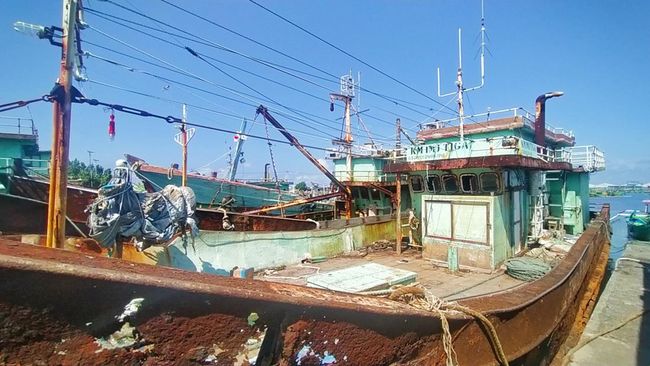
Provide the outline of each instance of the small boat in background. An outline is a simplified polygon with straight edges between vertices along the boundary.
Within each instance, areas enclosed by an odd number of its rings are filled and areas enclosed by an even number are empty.
[[[627,221],[628,229],[628,234],[630,238],[637,240],[646,241],[650,241],[650,200],[644,200],[643,203],[645,206],[644,212],[636,211],[630,215]]]
[[[205,207],[209,208],[227,205],[229,211],[242,212],[270,206],[289,203],[300,198],[296,193],[289,192],[287,183],[279,184],[277,188],[273,187],[276,182],[268,181],[251,183],[192,173],[187,174],[187,184],[195,193],[198,207]],[[170,184],[181,186],[181,171],[175,168],[165,168],[149,164],[140,158],[127,154],[126,158],[130,166],[134,166],[134,171],[138,178],[144,183],[145,189],[149,192],[155,192]],[[293,216],[310,211],[311,206],[301,206],[288,208],[283,214]],[[324,205],[319,204],[319,211],[324,210]],[[280,214],[279,210],[270,214]]]

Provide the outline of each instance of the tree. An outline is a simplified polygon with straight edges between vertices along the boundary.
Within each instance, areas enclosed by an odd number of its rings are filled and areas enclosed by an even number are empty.
[[[75,181],[81,186],[91,188],[98,188],[106,184],[111,179],[111,172],[109,169],[105,169],[99,165],[88,166],[77,159],[70,161],[68,168],[68,180]]]
[[[298,191],[304,191],[308,189],[307,185],[303,180],[295,185],[295,190]]]

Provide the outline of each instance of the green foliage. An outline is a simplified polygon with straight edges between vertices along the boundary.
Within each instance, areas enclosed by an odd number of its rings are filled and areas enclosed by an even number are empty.
[[[295,190],[298,191],[304,191],[308,189],[307,185],[303,180],[295,185]]]
[[[70,161],[68,168],[68,178],[70,182],[74,181],[81,186],[91,188],[98,188],[106,184],[111,179],[111,172],[109,169],[105,169],[99,165],[88,166],[77,159]]]

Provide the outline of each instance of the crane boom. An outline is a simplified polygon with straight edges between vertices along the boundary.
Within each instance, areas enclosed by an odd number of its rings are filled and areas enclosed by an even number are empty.
[[[349,187],[342,183],[326,168],[322,164],[290,133],[268,112],[267,108],[261,105],[257,109],[257,114],[260,114],[267,120],[294,146],[328,178],[329,178],[332,183],[338,187],[340,191],[345,192],[346,196],[346,201],[348,201],[351,196],[351,192]]]

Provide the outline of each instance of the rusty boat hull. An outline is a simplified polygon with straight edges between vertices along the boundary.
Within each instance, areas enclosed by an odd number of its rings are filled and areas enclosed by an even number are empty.
[[[223,363],[238,363],[252,339],[261,339],[255,365],[294,365],[298,354],[308,345],[315,354],[334,356],[338,362],[354,365],[445,365],[446,359],[441,340],[441,320],[436,314],[387,299],[349,294],[272,282],[211,276],[80,253],[32,246],[0,239],[0,310],[2,314],[0,352],[8,363],[85,364],[140,364],[145,362],[161,364],[200,364],[213,355]],[[460,304],[485,314],[495,327],[509,364],[551,364],[581,331],[597,296],[609,252],[609,207],[604,207],[599,217],[593,220],[562,261],[541,279],[508,290],[457,300]],[[472,318],[461,314],[449,314],[449,326],[460,365],[497,365],[498,361],[484,328]],[[138,331],[141,343],[131,348],[100,349],[96,341],[120,329],[115,318],[133,298],[144,298],[143,306],[131,322]],[[302,364],[319,364],[320,360],[314,356],[303,360]]]
[[[14,196],[0,195],[0,210],[6,213],[0,226],[5,232],[39,234],[45,233],[45,220],[47,212],[47,204],[49,192],[49,181],[29,177],[11,176],[10,193]],[[310,230],[316,228],[316,223],[310,220],[287,218],[273,216],[251,215],[233,212],[226,212],[229,222],[234,225],[234,231],[291,231]],[[67,196],[67,213],[68,219],[81,228],[84,234],[88,234],[86,208],[92,203],[97,196],[97,191],[81,187],[69,186]],[[197,208],[195,214],[201,230],[223,231],[224,210]],[[79,230],[68,231],[68,235],[79,235]],[[28,199],[20,202],[21,196]],[[21,206],[19,210],[14,210],[15,206]]]

